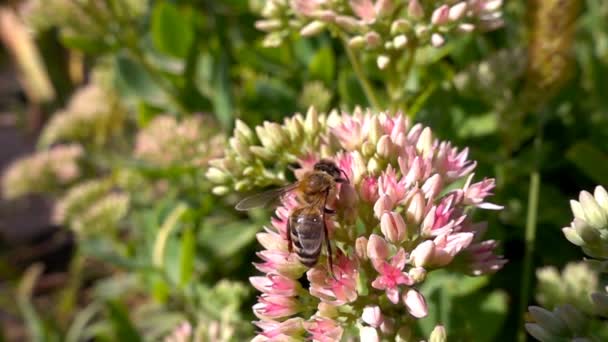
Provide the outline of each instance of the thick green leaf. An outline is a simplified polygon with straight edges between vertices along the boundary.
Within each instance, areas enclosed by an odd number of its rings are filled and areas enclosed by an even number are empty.
[[[188,53],[190,47],[194,39],[194,31],[193,22],[190,14],[184,11],[180,11],[175,5],[167,1],[158,1],[153,10],[151,24],[152,39],[155,46],[159,51],[172,56],[180,58],[184,58]]]
[[[336,65],[334,53],[330,46],[324,46],[316,52],[316,53],[312,58],[308,66],[309,74],[311,78],[320,80],[324,82],[328,85],[332,85],[334,78]]]
[[[116,56],[115,60],[116,66],[116,77],[117,87],[123,96],[130,96],[145,100],[146,101],[153,104],[162,105],[166,103],[166,96],[161,88],[160,88],[152,77],[142,66],[126,56],[121,54]]]

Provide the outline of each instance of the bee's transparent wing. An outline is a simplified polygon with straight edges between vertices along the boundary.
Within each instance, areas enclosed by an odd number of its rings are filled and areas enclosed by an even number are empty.
[[[235,207],[235,209],[240,211],[244,211],[256,208],[264,207],[273,201],[278,200],[283,196],[291,191],[297,187],[297,183],[283,187],[274,189],[252,195],[241,200]]]

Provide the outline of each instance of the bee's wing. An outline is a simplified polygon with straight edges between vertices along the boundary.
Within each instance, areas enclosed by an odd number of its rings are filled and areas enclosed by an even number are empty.
[[[284,187],[273,189],[263,192],[252,195],[241,200],[235,207],[236,210],[243,211],[263,207],[270,203],[274,200],[279,199],[286,194],[293,190],[297,187],[298,183],[295,183]]]

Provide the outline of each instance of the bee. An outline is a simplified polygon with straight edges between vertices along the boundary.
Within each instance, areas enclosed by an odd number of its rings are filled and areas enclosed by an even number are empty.
[[[295,193],[298,204],[291,213],[287,221],[287,230],[288,248],[290,253],[295,250],[299,262],[310,268],[318,263],[323,241],[325,241],[330,272],[333,276],[332,250],[328,235],[328,230],[326,224],[326,215],[336,214],[334,210],[327,207],[328,201],[333,200],[336,195],[338,183],[349,183],[349,179],[345,172],[341,169],[331,160],[323,159],[315,164],[312,171],[305,174],[300,181],[287,186],[250,196],[243,199],[236,205],[236,209],[242,211],[263,206],[274,199],[281,198],[289,193]]]

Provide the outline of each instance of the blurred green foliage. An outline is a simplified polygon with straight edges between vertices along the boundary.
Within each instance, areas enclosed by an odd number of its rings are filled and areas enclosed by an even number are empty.
[[[255,235],[268,220],[265,214],[239,215],[232,209],[237,196],[216,197],[204,176],[205,167],[158,167],[132,158],[133,136],[159,114],[167,114],[181,119],[194,113],[215,119],[227,135],[238,118],[251,125],[277,120],[313,105],[350,110],[355,106],[369,105],[342,45],[327,33],[311,40],[292,35],[278,48],[262,48],[263,34],[253,28],[257,17],[247,0],[215,1],[177,0],[135,1],[125,0],[89,1],[56,1],[25,13],[26,21],[39,32],[40,40],[60,41],[70,57],[84,55],[83,69],[101,71],[123,106],[126,116],[120,135],[89,152],[82,179],[109,179],[109,187],[130,194],[130,212],[115,223],[116,227],[89,235],[76,233],[77,251],[72,262],[69,286],[50,295],[52,301],[64,300],[64,306],[34,305],[30,288],[42,271],[35,265],[22,275],[16,300],[32,340],[120,340],[125,341],[158,340],[169,334],[180,322],[190,321],[196,334],[212,339],[209,325],[216,321],[228,335],[227,340],[242,341],[253,335],[251,306],[254,294],[246,279],[254,274]],[[608,184],[608,36],[608,4],[601,0],[582,1],[580,15],[569,13],[576,33],[571,50],[555,51],[572,57],[572,73],[548,97],[542,88],[531,87],[530,60],[532,27],[526,19],[532,7],[524,1],[509,1],[505,8],[505,26],[498,31],[451,40],[441,49],[420,49],[409,77],[402,83],[408,115],[432,127],[439,137],[470,148],[472,159],[479,161],[478,175],[497,177],[496,202],[506,206],[498,217],[489,217],[490,236],[503,242],[504,253],[511,263],[493,277],[473,278],[442,272],[432,273],[422,290],[429,301],[429,315],[418,326],[425,337],[439,321],[446,326],[450,340],[513,341],[522,327],[520,301],[530,172],[537,171],[541,177],[537,229],[532,265],[561,265],[582,255],[563,238],[560,229],[571,221],[567,200],[596,184]],[[362,68],[379,95],[392,75],[377,69],[373,60],[361,55]],[[524,303],[533,303],[533,293],[528,291]],[[384,94],[381,105],[390,106],[390,98]],[[13,299],[1,300],[7,308]],[[40,24],[46,16],[55,20]],[[49,108],[62,106],[58,103],[48,104]]]

